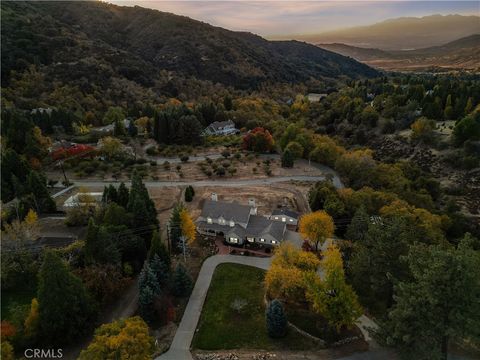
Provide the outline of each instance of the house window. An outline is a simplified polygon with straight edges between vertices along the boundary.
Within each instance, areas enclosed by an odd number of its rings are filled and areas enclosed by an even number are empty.
[[[225,220],[223,218],[219,218],[219,223],[223,225],[225,224]]]
[[[284,216],[282,219],[282,222],[286,222],[286,218]]]
[[[254,243],[254,238],[252,237],[247,237],[247,241],[252,243],[253,241]]]
[[[265,239],[264,238],[260,238],[260,242],[265,242]]]
[[[275,216],[275,220],[278,220],[278,216]]]
[[[238,238],[230,237],[230,242],[233,243],[238,243]]]
[[[212,218],[208,217],[207,219],[207,223],[210,224],[212,224]]]
[[[271,243],[274,244],[276,244],[278,242],[274,240],[273,239]]]
[[[234,221],[230,221],[230,227],[234,227],[235,225]]]
[[[293,222],[293,219],[289,219],[290,222]]]

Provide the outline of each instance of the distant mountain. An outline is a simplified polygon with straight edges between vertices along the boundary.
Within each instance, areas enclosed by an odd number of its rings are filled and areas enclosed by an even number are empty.
[[[342,55],[351,57],[366,64],[386,70],[394,70],[457,69],[475,70],[480,72],[480,34],[475,34],[448,43],[440,46],[431,47],[413,50],[398,51],[388,51],[372,48],[364,48],[335,43],[331,44],[317,44],[321,48],[338,53]]]
[[[448,42],[480,32],[480,16],[448,15],[432,15],[419,18],[413,17],[408,17],[393,19],[367,26],[356,27],[323,33],[316,35],[303,36],[298,39],[314,43],[341,43],[349,45],[370,48],[378,48],[384,50],[403,50],[424,48],[434,46],[439,46]]]
[[[276,82],[301,82],[311,78],[370,77],[377,76],[377,71],[352,59],[324,50],[312,45],[296,41],[268,41],[251,33],[235,32],[177,15],[139,7],[122,7],[101,2],[86,1],[82,2],[2,2],[2,79],[8,81],[10,70],[24,70],[30,62],[43,66],[59,67],[65,79],[83,77],[88,78],[93,76],[126,78],[146,86],[151,86],[160,71],[167,70],[181,75],[224,84],[240,88],[252,88],[265,81]],[[52,76],[58,76],[58,71],[51,71]],[[86,70],[81,74],[82,65]],[[102,73],[102,68],[109,70]]]

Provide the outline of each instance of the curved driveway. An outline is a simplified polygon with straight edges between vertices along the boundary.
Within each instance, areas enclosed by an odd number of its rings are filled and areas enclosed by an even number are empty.
[[[206,259],[203,264],[186,308],[169,350],[154,360],[193,360],[190,350],[190,346],[195,332],[215,268],[222,263],[233,263],[257,267],[267,271],[271,264],[271,258],[264,258],[248,257],[232,255],[215,255]],[[342,358],[341,360],[394,359],[394,355],[388,350],[377,346],[368,336],[365,337],[369,340],[370,347],[369,351]],[[376,325],[364,315],[358,319],[358,325],[364,335],[366,332],[365,325]]]

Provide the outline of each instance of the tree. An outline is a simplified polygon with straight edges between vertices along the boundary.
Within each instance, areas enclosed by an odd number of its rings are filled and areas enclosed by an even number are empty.
[[[181,227],[182,235],[187,239],[188,243],[189,244],[191,244],[195,241],[196,237],[196,227],[187,209],[184,208],[180,213]]]
[[[274,149],[274,141],[272,136],[269,131],[261,127],[257,127],[250,131],[248,134],[244,136],[243,141],[243,149],[261,153],[268,152]]]
[[[128,203],[129,197],[129,191],[125,184],[122,182],[119,187],[117,193],[117,203],[121,206],[125,208],[126,208]]]
[[[396,347],[405,359],[447,359],[449,344],[452,340],[479,336],[480,310],[480,304],[477,300],[480,296],[480,254],[472,248],[472,238],[467,235],[460,243],[456,249],[450,246],[436,245],[432,246],[416,245],[411,248],[408,257],[408,265],[413,279],[404,281],[395,286],[395,303],[388,315],[388,319],[381,325],[378,337],[387,345]]]
[[[39,230],[38,217],[35,211],[30,209],[22,222],[16,219],[9,224],[5,224],[5,232],[11,240],[16,242],[16,247],[22,247],[24,242],[28,240],[36,240],[39,236]]]
[[[297,159],[302,157],[304,152],[304,147],[303,149],[302,145],[295,141],[290,141],[292,142],[289,142],[285,149],[285,150],[289,150],[296,160]]]
[[[186,202],[190,202],[192,201],[194,196],[194,192],[193,187],[189,185],[185,190],[185,194],[184,197]]]
[[[233,109],[233,101],[230,95],[226,95],[224,98],[223,102],[225,109],[225,110],[230,111]]]
[[[128,225],[131,223],[131,217],[123,207],[114,202],[112,202],[106,207],[104,215],[103,220],[104,225],[111,225],[115,226]]]
[[[169,269],[171,265],[171,261],[170,256],[167,250],[165,245],[162,241],[160,234],[158,231],[154,231],[152,237],[150,250],[149,255],[149,259],[151,260],[157,255],[164,264],[165,264]]]
[[[39,335],[44,341],[44,343],[53,345],[71,342],[78,336],[82,335],[88,330],[95,313],[92,301],[87,293],[85,288],[79,279],[71,273],[63,261],[52,251],[45,251],[44,258],[39,274],[37,299],[39,304]]]
[[[159,284],[162,288],[166,287],[169,283],[170,277],[170,267],[162,261],[160,257],[156,254],[155,254],[153,258],[150,260],[150,267],[152,271],[155,275]]]
[[[151,289],[154,295],[159,295],[161,291],[160,288],[158,281],[156,276],[152,270],[149,264],[149,262],[145,262],[144,266],[139,276],[139,287],[140,291],[145,288],[147,288],[147,287]]]
[[[28,191],[32,193],[35,204],[37,211],[46,212],[55,211],[56,207],[55,203],[51,197],[48,191],[46,178],[42,175],[35,171],[31,171],[28,175],[27,180],[27,185]]]
[[[170,235],[169,233],[171,244],[171,248],[173,249],[177,249],[177,244],[179,240],[182,235],[181,224],[181,219],[180,214],[184,208],[183,202],[182,204],[181,202],[176,204],[172,211],[172,213],[169,221]]]
[[[109,107],[102,120],[103,124],[106,125],[114,123],[117,121],[123,121],[125,117],[125,115],[121,107]]]
[[[151,359],[154,351],[154,340],[149,334],[149,330],[148,326],[139,316],[118,320],[108,324],[104,324],[95,330],[94,338],[87,348],[81,352],[79,360],[106,360],[127,359],[146,360]]]
[[[435,120],[431,120],[424,117],[421,117],[414,122],[411,126],[412,131],[411,136],[412,140],[418,140],[423,141],[428,143],[428,142],[432,141],[434,135],[434,131],[436,128],[436,124]]]
[[[351,327],[362,313],[361,308],[356,295],[351,286],[346,283],[344,274],[343,263],[339,249],[336,246],[332,245],[326,249],[321,265],[324,271],[324,278],[322,282],[315,274],[309,274],[309,279],[306,281],[307,285],[306,297],[311,304],[313,309],[327,319],[330,326],[334,327],[337,332],[344,326]]]
[[[268,304],[266,311],[266,324],[268,335],[273,338],[280,338],[285,336],[287,332],[287,328],[288,324],[287,319],[285,315],[282,303],[279,300],[275,299]]]
[[[188,273],[185,267],[180,263],[176,267],[173,276],[173,287],[172,291],[175,296],[180,297],[184,297],[189,295],[191,291],[192,287],[192,278]]]
[[[13,346],[7,341],[2,341],[1,344],[1,353],[0,358],[4,360],[15,360],[15,356]]]
[[[33,339],[35,339],[37,335],[39,323],[39,304],[37,299],[33,298],[31,302],[30,310],[28,315],[24,323],[24,332],[26,337]]]
[[[125,136],[126,134],[126,129],[123,120],[115,120],[114,125],[114,130],[113,132],[114,136],[118,137],[121,136]]]
[[[326,239],[333,236],[334,228],[334,224],[332,218],[324,211],[318,211],[304,215],[300,218],[299,227],[299,231],[303,238],[309,241],[315,245],[315,249],[318,253],[319,244],[323,244]]]
[[[467,140],[476,140],[480,139],[480,111],[477,111],[476,113],[466,117],[456,123],[453,132],[453,136],[455,145],[460,146]]]
[[[120,253],[118,247],[114,242],[110,233],[104,226],[97,226],[92,218],[90,218],[87,229],[87,233],[85,239],[85,245],[84,249],[85,257],[85,262],[88,264],[95,264],[93,263],[102,264],[118,264],[120,261]]]
[[[101,139],[101,143],[100,150],[109,160],[114,159],[117,157],[122,153],[123,149],[122,143],[118,139],[113,137],[108,136]]]
[[[287,168],[292,168],[294,165],[294,157],[291,151],[287,148],[283,153],[282,155],[281,162],[282,167]]]
[[[346,238],[354,242],[362,241],[365,237],[366,233],[367,233],[370,221],[370,218],[363,205],[356,210],[356,211],[349,225],[348,226],[346,234]]]
[[[383,311],[391,306],[393,302],[393,288],[396,281],[404,280],[408,276],[408,272],[405,265],[401,260],[403,256],[407,255],[409,245],[414,241],[414,230],[408,224],[408,223],[400,218],[394,218],[392,219],[383,219],[381,223],[370,223],[367,230],[362,239],[354,244],[354,252],[350,263],[352,284],[365,303],[369,305],[372,309]]]
[[[148,262],[145,262],[144,266],[139,276],[139,311],[142,317],[147,321],[152,321],[154,316],[154,302],[157,296],[161,294],[160,286],[158,282],[156,274],[152,270]]]

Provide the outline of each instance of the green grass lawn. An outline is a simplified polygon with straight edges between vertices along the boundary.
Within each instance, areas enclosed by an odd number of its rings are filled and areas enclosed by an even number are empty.
[[[199,322],[198,329],[192,344],[193,348],[205,350],[234,349],[262,349],[266,350],[281,349],[299,350],[316,348],[318,345],[314,342],[293,331],[289,331],[288,335],[281,339],[271,339],[267,334],[265,321],[264,290],[263,281],[265,272],[257,268],[235,264],[220,264],[215,271],[207,296]],[[239,312],[231,308],[235,300],[246,303],[243,310]]]

